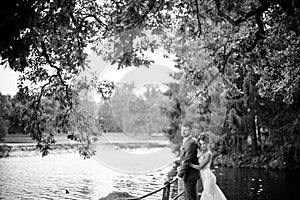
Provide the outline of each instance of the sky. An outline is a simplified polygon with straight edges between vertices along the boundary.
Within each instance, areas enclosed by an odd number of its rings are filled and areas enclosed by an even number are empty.
[[[116,83],[121,83],[128,82],[126,83],[134,82],[138,88],[142,86],[142,85],[156,83],[154,84],[159,84],[165,87],[165,84],[173,80],[169,75],[171,73],[176,72],[179,70],[173,67],[175,63],[172,60],[173,56],[169,54],[170,58],[166,58],[163,56],[164,52],[159,50],[154,53],[150,52],[146,52],[145,54],[148,58],[153,59],[155,63],[148,68],[144,67],[130,67],[118,70],[116,65],[111,65],[108,63],[103,61],[101,57],[91,52],[88,58],[90,67],[89,71],[96,72],[99,80],[107,80],[112,81]],[[15,95],[17,91],[18,74],[9,68],[0,65],[0,90],[1,94],[8,95]]]
[[[8,95],[15,95],[17,91],[18,74],[12,70],[8,67],[4,68],[4,66],[0,65],[0,90],[1,94]]]

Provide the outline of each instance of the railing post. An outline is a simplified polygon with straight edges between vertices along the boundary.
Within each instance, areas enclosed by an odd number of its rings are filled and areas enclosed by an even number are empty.
[[[169,183],[168,181],[164,183],[165,187],[164,186],[162,200],[169,200],[170,190],[170,181]]]
[[[181,178],[178,178],[178,194],[184,191],[184,186],[183,182]],[[178,197],[178,200],[184,200],[184,198],[185,200],[184,195],[180,195],[182,196]]]

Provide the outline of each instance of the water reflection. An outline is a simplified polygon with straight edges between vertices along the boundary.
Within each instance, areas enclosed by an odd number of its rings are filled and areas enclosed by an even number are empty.
[[[281,172],[268,170],[248,169],[217,168],[215,171],[217,178],[218,184],[225,193],[228,199],[233,200],[247,199],[250,200],[263,200],[267,199],[271,200],[284,199],[294,199],[300,195],[299,189],[300,183],[300,172]]]

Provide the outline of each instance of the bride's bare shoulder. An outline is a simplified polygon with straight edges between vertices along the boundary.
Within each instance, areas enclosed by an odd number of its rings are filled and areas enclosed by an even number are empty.
[[[212,152],[210,151],[208,151],[204,153],[204,156],[210,156],[211,157],[212,156]]]

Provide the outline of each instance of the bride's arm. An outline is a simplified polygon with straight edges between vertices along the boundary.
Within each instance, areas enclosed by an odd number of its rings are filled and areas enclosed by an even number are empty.
[[[190,163],[190,165],[189,166],[195,169],[199,170],[199,168],[200,170],[199,165],[197,165]]]
[[[201,169],[209,163],[212,155],[210,154],[212,153],[207,153],[204,157],[201,163],[199,163],[199,165],[198,169]]]
[[[201,170],[199,169],[201,169],[208,164],[210,160],[212,155],[210,154],[212,153],[206,153],[208,154],[204,155],[204,157],[201,163],[198,164],[200,165],[197,165],[190,163],[189,166],[195,169]]]

